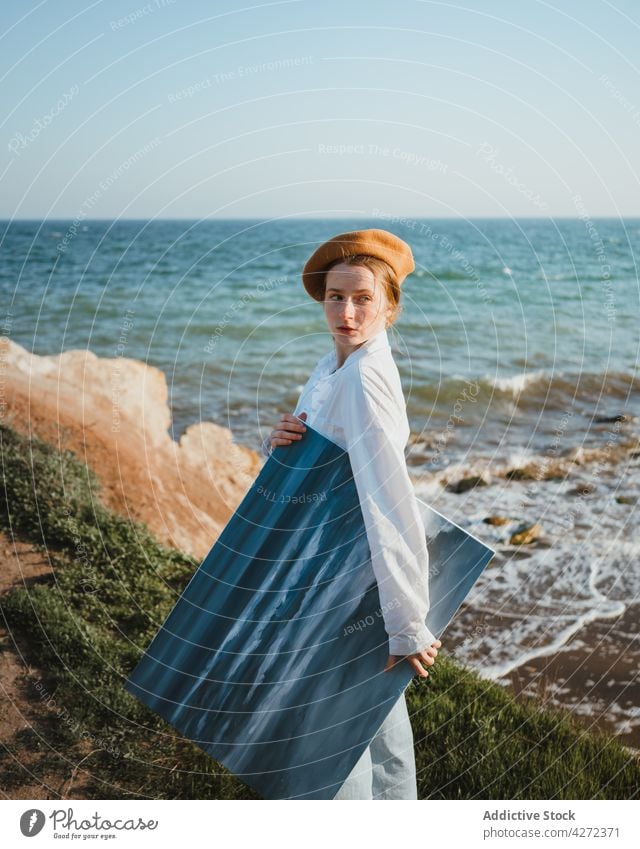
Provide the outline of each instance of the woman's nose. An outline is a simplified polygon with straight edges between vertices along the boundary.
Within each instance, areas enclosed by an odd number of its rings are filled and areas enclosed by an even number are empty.
[[[352,316],[355,310],[353,302],[350,299],[343,302],[343,313],[345,316]]]

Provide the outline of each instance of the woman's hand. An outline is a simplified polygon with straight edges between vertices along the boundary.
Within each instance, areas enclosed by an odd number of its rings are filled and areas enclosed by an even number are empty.
[[[298,418],[292,414],[283,414],[279,422],[272,431],[269,437],[270,443],[272,448],[282,445],[289,445],[295,440],[300,440],[306,428],[299,420],[306,420],[307,412],[302,412]]]
[[[433,666],[438,653],[437,649],[441,647],[441,642],[438,638],[431,646],[426,649],[416,653],[402,657],[390,655],[384,669],[385,672],[392,668],[398,662],[406,658],[416,673],[421,677],[427,677],[429,673],[422,664]]]

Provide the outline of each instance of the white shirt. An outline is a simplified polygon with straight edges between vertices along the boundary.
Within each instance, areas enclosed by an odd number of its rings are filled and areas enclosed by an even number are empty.
[[[400,376],[391,352],[387,331],[383,328],[347,357],[343,365],[337,369],[337,357],[335,349],[320,359],[304,387],[293,414],[307,413],[306,423],[348,452],[364,521],[386,629],[389,636],[389,654],[402,656],[426,649],[437,639],[424,624],[429,608],[428,568],[429,560],[424,526],[406,464],[404,452],[410,433]],[[268,436],[262,443],[263,453],[268,456],[271,451]]]

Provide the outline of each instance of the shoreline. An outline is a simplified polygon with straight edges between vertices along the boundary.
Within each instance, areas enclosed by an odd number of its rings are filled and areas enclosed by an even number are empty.
[[[635,751],[640,751],[640,679],[637,674],[637,653],[621,650],[612,639],[612,631],[627,633],[638,626],[640,607],[636,604],[628,607],[622,615],[615,620],[595,620],[589,623],[566,644],[564,649],[546,657],[539,657],[528,661],[500,679],[493,679],[498,683],[507,682],[517,694],[534,695],[542,704],[567,708],[588,727],[592,726],[614,735],[625,745]]]
[[[482,620],[481,631],[500,630],[505,618],[495,614],[489,614],[466,604],[453,621],[449,642],[443,634],[443,649],[448,650],[456,661],[472,669],[487,680],[510,688],[516,696],[533,697],[541,707],[558,707],[568,710],[588,729],[597,729],[615,737],[634,753],[640,753],[640,679],[637,674],[638,652],[630,649],[625,640],[637,633],[640,619],[640,605],[636,603],[628,606],[622,614],[614,619],[594,619],[580,628],[558,649],[550,651],[542,645],[537,655],[522,661],[505,673],[491,676],[483,673],[486,666],[480,653],[467,649],[478,630],[477,621]]]
[[[531,695],[543,703],[568,709],[587,727],[592,726],[613,734],[633,750],[640,749],[640,682],[638,678],[640,603],[640,554],[635,506],[638,486],[639,454],[636,434],[628,434],[615,449],[604,454],[599,448],[568,447],[564,456],[543,468],[549,478],[539,473],[536,463],[496,465],[482,475],[484,486],[459,487],[469,473],[482,474],[482,463],[470,456],[463,466],[451,464],[447,471],[420,478],[415,469],[412,476],[417,495],[444,515],[491,545],[497,552],[443,636],[443,649],[449,648],[457,660],[491,681],[510,686],[516,694]],[[526,541],[516,544],[512,536],[524,528]]]

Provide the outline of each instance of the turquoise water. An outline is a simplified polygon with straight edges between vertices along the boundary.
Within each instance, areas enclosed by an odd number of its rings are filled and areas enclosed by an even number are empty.
[[[640,220],[404,220],[335,221],[84,221],[6,222],[2,225],[0,288],[5,333],[36,354],[49,354],[85,346],[99,355],[140,358],[166,372],[176,439],[191,422],[209,418],[232,428],[235,440],[254,446],[283,410],[290,410],[314,363],[332,345],[320,306],[308,298],[301,285],[300,270],[317,243],[337,233],[365,227],[387,227],[408,241],[415,254],[417,270],[403,286],[404,312],[390,335],[404,384],[412,430],[418,443],[445,426],[455,408],[458,415],[456,432],[446,446],[450,458],[465,453],[471,443],[494,451],[506,442],[511,446],[547,442],[563,410],[571,409],[576,436],[583,434],[593,416],[638,412],[638,349]],[[479,389],[460,414],[460,394],[475,380]]]

